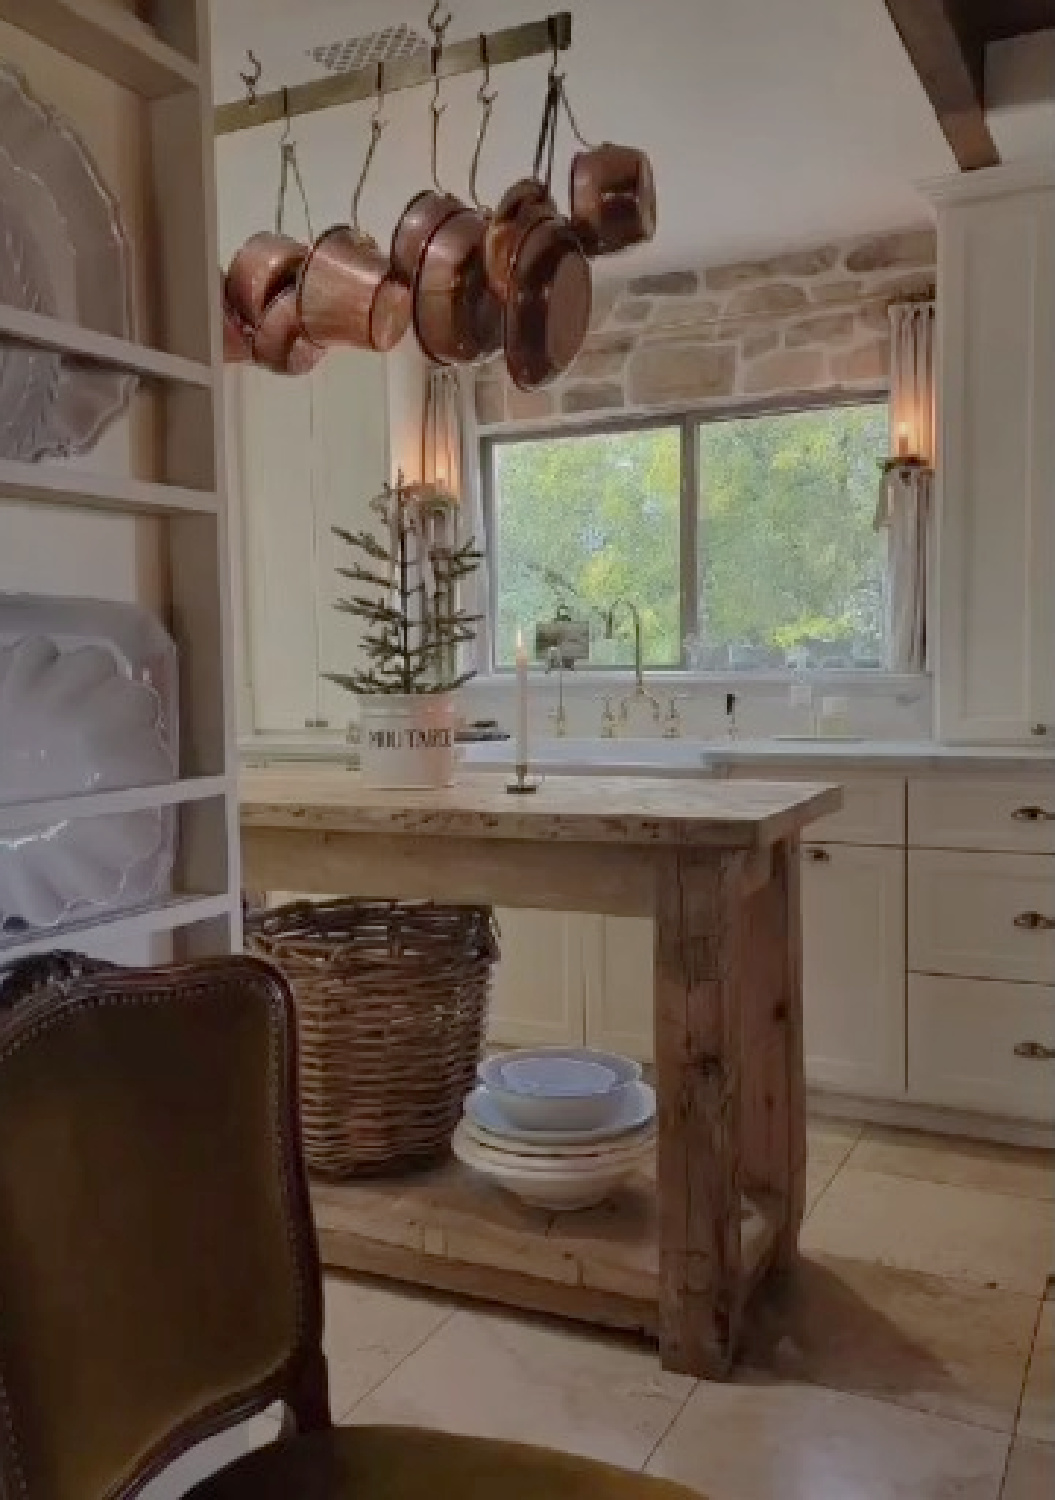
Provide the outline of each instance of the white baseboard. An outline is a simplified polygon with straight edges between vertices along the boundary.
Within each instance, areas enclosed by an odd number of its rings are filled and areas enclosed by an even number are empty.
[[[810,1115],[863,1121],[869,1123],[918,1130],[970,1139],[998,1142],[1029,1148],[1055,1150],[1055,1127],[1033,1122],[1000,1118],[965,1111],[903,1101],[888,1101],[857,1097],[821,1090],[809,1090],[806,1098]]]

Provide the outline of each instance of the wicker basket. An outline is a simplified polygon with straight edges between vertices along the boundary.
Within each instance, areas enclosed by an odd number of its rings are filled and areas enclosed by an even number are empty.
[[[310,1169],[334,1178],[422,1164],[446,1152],[467,1092],[472,1087],[483,1041],[492,966],[498,954],[491,908],[340,900],[326,903],[297,902],[253,916],[246,935],[249,950],[279,966],[290,982],[297,1003],[304,1150]]]

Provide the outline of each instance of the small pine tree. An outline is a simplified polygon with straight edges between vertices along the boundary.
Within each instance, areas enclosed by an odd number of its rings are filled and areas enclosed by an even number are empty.
[[[482,557],[473,538],[448,546],[429,545],[426,540],[429,516],[443,515],[453,522],[454,505],[448,501],[421,498],[419,489],[403,485],[402,475],[371,504],[385,521],[383,540],[365,530],[354,532],[333,526],[334,534],[358,554],[348,567],[338,567],[337,573],[361,589],[337,601],[335,608],[365,621],[363,645],[369,665],[346,674],[325,673],[327,679],[355,694],[435,694],[454,690],[473,678],[475,671],[457,671],[457,647],[474,641],[480,616],[463,610],[458,603],[459,584],[479,568]],[[427,584],[427,565],[419,550],[427,546],[434,584],[431,594]]]

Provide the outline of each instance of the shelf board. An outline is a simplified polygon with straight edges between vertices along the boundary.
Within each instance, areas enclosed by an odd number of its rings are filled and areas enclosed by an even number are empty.
[[[162,900],[150,907],[115,913],[103,918],[91,918],[32,935],[14,934],[0,936],[0,970],[22,959],[57,949],[75,948],[86,939],[102,937],[119,941],[144,934],[164,933],[233,914],[239,897],[230,895],[177,894]]]
[[[137,94],[152,100],[201,86],[201,72],[196,63],[162,41],[148,25],[110,0],[0,0],[0,18]]]
[[[217,513],[218,503],[215,492],[139,480],[126,476],[95,473],[59,460],[34,463],[0,458],[0,499],[16,500],[140,514],[173,515],[191,513]]]
[[[85,359],[95,363],[148,377],[206,388],[213,384],[212,365],[174,355],[45,315],[16,308],[0,303],[0,338]]]
[[[105,816],[196,803],[235,794],[235,780],[221,775],[217,776],[187,778],[170,783],[0,805],[0,833],[71,818]]]

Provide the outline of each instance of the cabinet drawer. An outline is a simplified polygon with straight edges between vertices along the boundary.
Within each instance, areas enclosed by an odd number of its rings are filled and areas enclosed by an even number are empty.
[[[738,766],[734,774],[738,778],[748,777],[777,782],[803,781],[842,785],[843,805],[841,809],[810,824],[804,831],[803,837],[811,842],[888,846],[905,844],[905,780],[896,777],[856,778],[844,779],[844,774],[834,769],[778,766],[771,768]]]
[[[937,776],[911,779],[908,784],[908,840],[910,847],[987,850],[1055,854],[1055,771],[1049,774],[999,779]]]
[[[964,853],[913,849],[908,855],[908,969],[975,978],[1043,982],[1055,980],[1055,859],[1044,856]]]
[[[908,992],[908,1071],[910,1096],[916,1101],[1048,1122],[1055,1120],[1055,987],[910,974]]]

